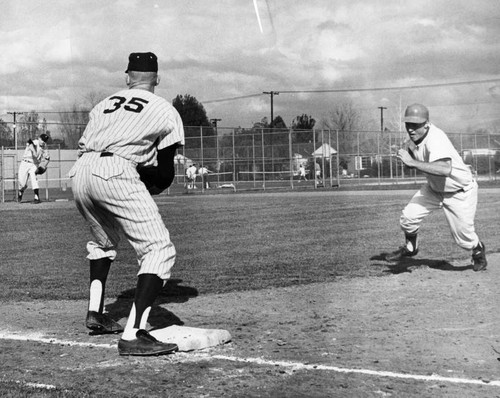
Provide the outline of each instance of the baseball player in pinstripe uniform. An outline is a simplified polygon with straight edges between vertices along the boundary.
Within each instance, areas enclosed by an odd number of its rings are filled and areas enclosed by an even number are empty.
[[[44,173],[50,161],[50,155],[46,143],[50,137],[44,133],[39,136],[39,138],[34,140],[29,139],[26,146],[18,171],[18,194],[17,201],[21,203],[24,191],[25,191],[28,185],[28,180],[30,180],[34,194],[34,203],[40,203],[39,190],[39,185],[37,175],[40,175]]]
[[[152,195],[158,194],[170,186],[174,177],[174,158],[177,146],[184,145],[184,131],[182,121],[177,111],[168,101],[154,94],[155,87],[159,82],[157,58],[154,53],[132,53],[129,57],[126,80],[128,88],[108,97],[94,107],[90,114],[90,120],[79,142],[78,159],[69,174],[73,179],[73,191],[78,210],[89,223],[93,238],[87,245],[88,255],[90,262],[90,294],[86,325],[94,333],[115,333],[124,331],[117,347],[120,355],[155,355],[166,354],[178,350],[176,345],[159,342],[146,331],[146,324],[152,305],[168,278],[176,256],[176,251]],[[125,329],[103,312],[106,279],[119,242],[119,231],[123,231],[125,236],[137,253],[139,268],[135,297]]]
[[[405,236],[405,243],[402,247],[386,257],[390,261],[397,261],[407,257],[415,256],[418,252],[418,233],[422,220],[435,210],[442,208],[448,222],[452,236],[457,244],[462,248],[472,252],[472,264],[474,271],[483,271],[487,266],[485,247],[475,232],[474,221],[478,197],[478,185],[474,178],[470,167],[466,165],[445,133],[430,122],[428,109],[420,104],[412,104],[406,108],[404,120],[410,140],[407,148],[399,150],[397,156],[406,166],[417,169],[425,174],[427,182],[412,198],[402,212],[400,219],[400,224]]]

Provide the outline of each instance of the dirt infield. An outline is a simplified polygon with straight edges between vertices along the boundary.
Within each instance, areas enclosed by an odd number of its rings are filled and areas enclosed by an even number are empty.
[[[0,307],[2,323],[0,327],[2,360],[0,384],[1,391],[18,388],[24,394],[36,396],[80,396],[249,397],[500,397],[500,318],[499,305],[500,254],[489,253],[489,269],[475,274],[467,264],[427,263],[424,258],[394,270],[375,260],[371,264],[388,270],[385,277],[341,279],[337,282],[261,290],[209,295],[162,301],[151,318],[152,326],[164,319],[194,327],[228,329],[233,336],[232,342],[224,346],[201,351],[151,358],[124,358],[117,355],[116,344],[118,336],[89,336],[83,325],[87,302],[75,301],[8,303]],[[107,302],[107,308],[115,317],[123,312],[116,302]]]

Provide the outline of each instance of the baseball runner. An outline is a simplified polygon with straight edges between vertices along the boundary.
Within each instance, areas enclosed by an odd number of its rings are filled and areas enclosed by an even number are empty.
[[[481,271],[487,268],[487,263],[484,244],[480,241],[475,231],[474,222],[478,197],[478,186],[473,177],[471,168],[464,163],[462,159],[445,133],[430,122],[428,109],[420,104],[414,104],[407,107],[405,111],[404,120],[410,140],[407,149],[399,149],[397,156],[406,166],[417,169],[425,174],[427,182],[412,198],[402,212],[400,219],[400,225],[405,235],[405,244],[397,250],[386,257],[390,261],[397,261],[407,257],[415,256],[419,252],[418,239],[418,231],[423,219],[437,209],[443,209],[453,237],[458,246],[464,249],[472,251],[472,264],[474,271]]]
[[[155,87],[159,82],[157,57],[150,53],[130,53],[126,79],[128,89],[120,91],[105,99],[94,107],[90,114],[90,120],[79,142],[78,159],[69,174],[73,179],[73,189],[77,208],[90,225],[93,241],[88,242],[87,247],[90,264],[90,293],[86,325],[94,334],[123,332],[118,344],[118,354],[143,356],[166,354],[176,351],[178,346],[160,342],[146,331],[146,324],[152,305],[169,277],[176,257],[176,251],[152,195],[158,194],[169,187],[175,177],[174,158],[177,147],[184,144],[184,131],[182,121],[177,111],[168,101],[154,94]],[[139,269],[135,297],[125,329],[103,311],[106,280],[120,240],[119,231],[123,233],[137,253]]]
[[[18,193],[17,200],[20,204],[22,202],[23,194],[28,185],[28,180],[30,180],[32,188],[34,192],[34,203],[37,204],[41,203],[39,192],[39,185],[37,176],[44,174],[50,161],[50,155],[46,144],[49,138],[49,135],[42,133],[39,138],[34,140],[28,139],[26,146],[18,171]]]

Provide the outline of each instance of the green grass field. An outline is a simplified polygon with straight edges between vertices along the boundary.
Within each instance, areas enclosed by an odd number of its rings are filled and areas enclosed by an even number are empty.
[[[216,293],[335,280],[340,277],[361,277],[369,275],[386,275],[389,270],[369,259],[380,253],[395,249],[403,242],[398,223],[400,211],[412,195],[412,191],[328,192],[314,191],[310,192],[257,193],[248,194],[160,196],[157,201],[178,253],[171,280],[163,294],[169,294],[181,287],[194,294]],[[88,294],[88,265],[85,246],[90,237],[89,230],[72,202],[47,202],[37,206],[28,203],[0,208],[2,222],[0,299],[14,301],[40,299],[86,299]],[[442,211],[427,218],[421,230],[421,257],[429,259],[467,260],[470,254],[458,248],[452,241]],[[124,239],[109,278],[107,297],[132,295],[136,280],[137,265],[132,247]],[[476,227],[489,252],[497,250],[497,231],[500,219],[497,189],[482,189],[480,195]]]

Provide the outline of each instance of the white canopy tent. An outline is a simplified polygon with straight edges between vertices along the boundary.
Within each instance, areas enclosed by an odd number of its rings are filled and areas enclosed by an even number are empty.
[[[337,151],[328,144],[324,143],[313,152],[312,154],[314,158],[329,158],[337,154]]]

